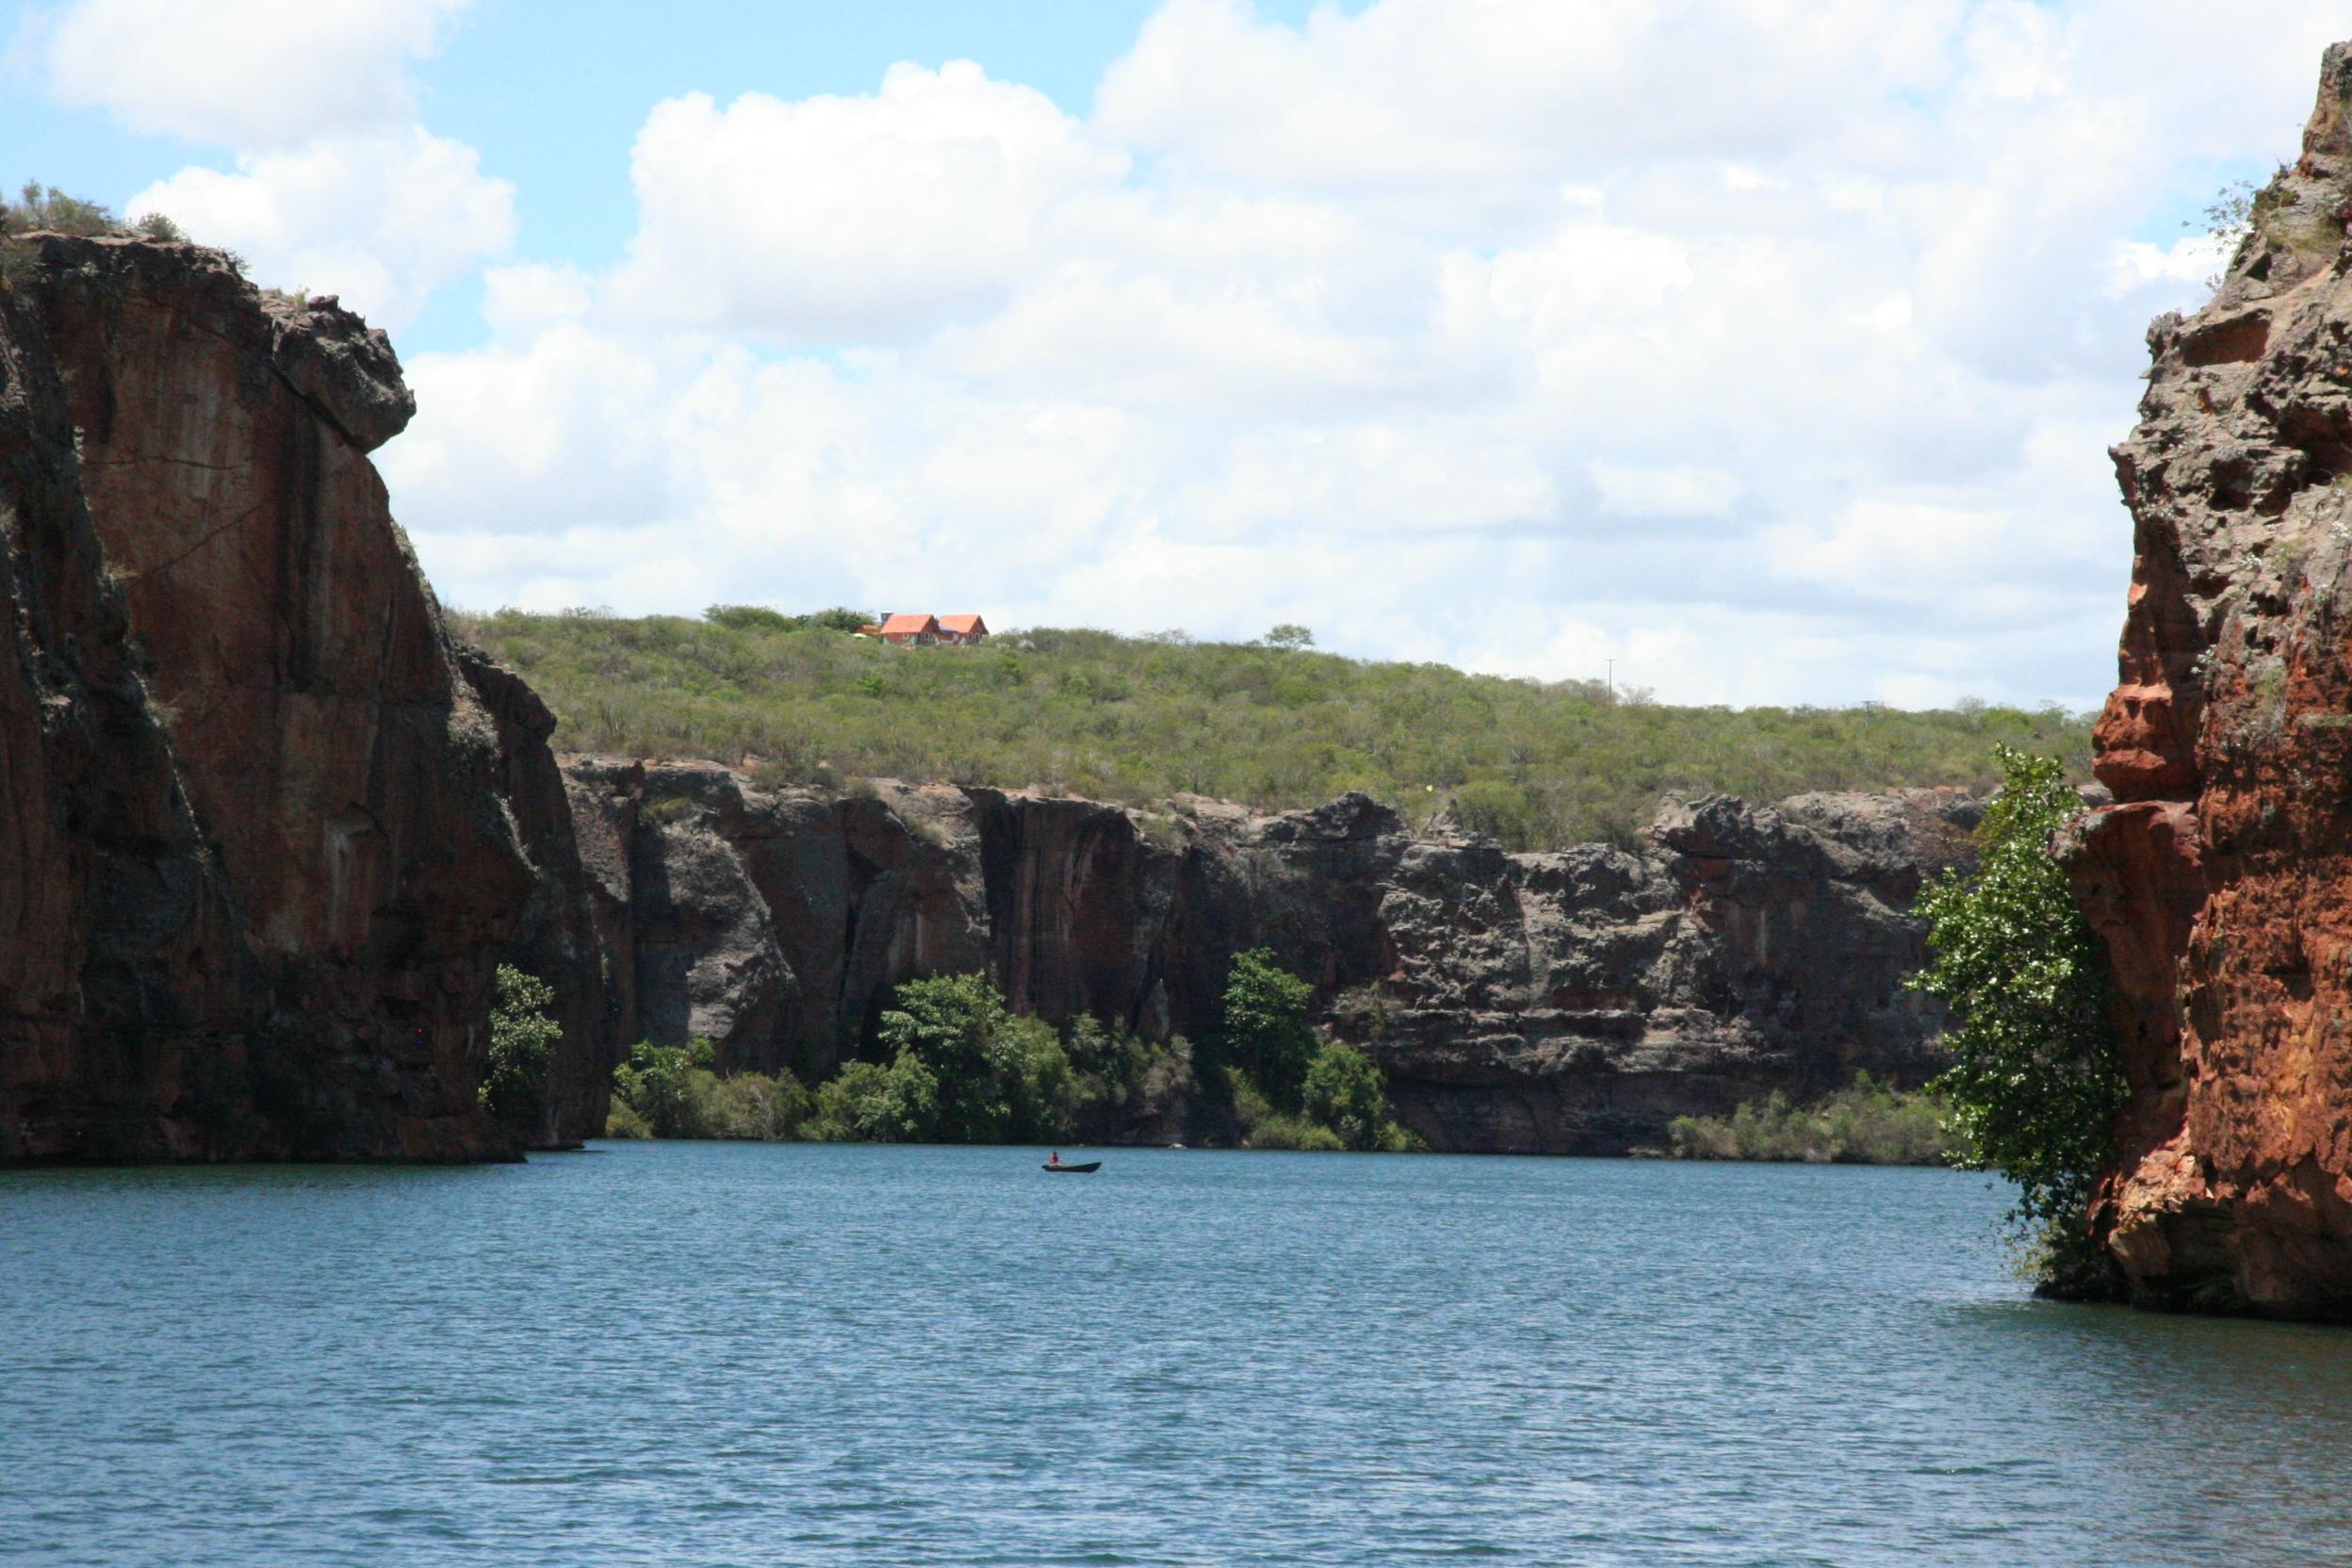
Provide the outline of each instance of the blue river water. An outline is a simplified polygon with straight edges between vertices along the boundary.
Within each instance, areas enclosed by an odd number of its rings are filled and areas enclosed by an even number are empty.
[[[1096,1177],[1043,1176],[1026,1150],[641,1143],[472,1169],[246,1168],[0,1172],[0,1562],[71,1565],[701,1564],[1324,1564],[1452,1562],[1597,1565],[2296,1564],[2352,1562],[2352,1336],[2338,1331],[2035,1304],[2010,1280],[1991,1224],[2005,1200],[1981,1177],[1918,1169],[1113,1151]]]

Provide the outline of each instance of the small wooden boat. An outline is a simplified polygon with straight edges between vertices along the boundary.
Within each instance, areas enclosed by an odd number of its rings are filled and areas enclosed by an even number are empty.
[[[1063,1173],[1092,1173],[1099,1169],[1102,1162],[1098,1160],[1085,1163],[1067,1163],[1048,1162],[1041,1164],[1041,1168],[1049,1172]]]

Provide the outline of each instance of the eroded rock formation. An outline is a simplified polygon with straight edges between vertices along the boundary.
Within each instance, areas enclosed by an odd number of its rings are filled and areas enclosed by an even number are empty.
[[[1512,855],[1477,840],[1415,840],[1390,809],[1358,794],[1313,810],[1262,816],[1225,803],[1184,798],[1167,814],[980,788],[875,783],[870,794],[765,793],[720,766],[575,758],[565,764],[628,1000],[620,1031],[667,1043],[710,1037],[725,1069],[825,1073],[869,1034],[892,985],[917,974],[987,969],[1016,1007],[1059,1022],[1087,1013],[1156,1036],[1213,1030],[1233,953],[1266,945],[1304,976],[1388,1072],[1401,1117],[1437,1149],[1605,1153],[1657,1140],[1674,1115],[1721,1111],[1769,1088],[1821,1089],[1863,1068],[1916,1083],[1938,1066],[1940,1015],[1901,981],[1921,960],[1920,934],[1906,911],[1924,875],[1968,856],[1977,806],[1956,792],[1801,796],[1766,810],[1720,797],[1668,808],[1640,853],[1592,845],[1558,854]]]
[[[387,342],[334,302],[259,295],[214,252],[141,240],[49,237],[18,247],[0,305],[0,507],[7,508],[11,651],[0,696],[0,1158],[487,1158],[511,1150],[475,1103],[490,974],[539,886],[501,784],[531,770],[531,738],[506,733],[465,678],[367,453],[401,427],[413,408]]]
[[[2149,330],[2152,368],[2137,430],[2113,455],[2135,526],[2135,563],[2118,679],[2097,732],[2097,770],[2117,799],[2071,829],[2063,844],[2082,902],[2112,956],[2130,1101],[2119,1121],[2119,1164],[2101,1190],[2093,1219],[2141,1299],[2167,1305],[2236,1305],[2297,1315],[2352,1316],[2352,666],[2344,619],[2352,570],[2352,45],[2330,47],[2300,158],[2256,200],[2252,232],[2212,301],[2193,318],[2163,317]]]
[[[1060,1022],[1086,1013],[1158,1037],[1213,1030],[1233,953],[1271,946],[1390,1071],[1402,1117],[1439,1149],[1608,1152],[1657,1138],[1673,1114],[1722,1110],[1766,1087],[1823,1088],[1862,1066],[1914,1081],[1933,1069],[1936,1016],[1899,983],[1919,956],[1907,907],[1923,874],[1964,854],[1974,806],[1951,792],[1802,797],[1768,810],[1716,798],[1670,808],[1644,847],[1516,857],[1467,838],[1419,839],[1364,796],[1276,816],[1200,799],[1148,812],[1008,791],[887,783],[836,796],[762,791],[718,765],[552,756],[553,715],[513,672],[449,642],[368,456],[411,412],[388,343],[333,302],[258,294],[214,252],[145,240],[40,237],[0,290],[0,480],[10,657],[0,672],[0,1159],[497,1158],[511,1149],[476,1105],[493,967],[507,958],[552,984],[564,1034],[537,1139],[564,1144],[600,1130],[620,1043],[714,1038],[726,1068],[824,1077],[871,1035],[893,986],[914,975],[987,970],[1018,1007]]]

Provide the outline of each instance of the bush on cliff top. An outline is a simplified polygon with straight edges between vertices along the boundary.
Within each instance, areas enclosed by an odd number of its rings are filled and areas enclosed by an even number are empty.
[[[2070,1294],[2093,1287],[2102,1269],[2088,1245],[2084,1218],[2095,1183],[2111,1152],[2113,1122],[2126,1093],[2108,1015],[2105,954],[2075,902],[2066,874],[2050,852],[2052,834],[2083,808],[2057,763],[2003,746],[1996,753],[2005,782],[1980,829],[1981,861],[1972,874],[1948,872],[1922,890],[1916,908],[1926,921],[1932,961],[1912,984],[1950,1004],[1958,1021],[1948,1037],[1955,1063],[1933,1086],[1952,1102],[1952,1126],[1962,1141],[1957,1164],[2004,1174],[2020,1189],[2013,1218],[2047,1289]]]
[[[25,184],[13,203],[0,196],[0,237],[36,232],[49,232],[84,237],[134,232],[154,239],[178,241],[187,237],[173,221],[162,213],[146,213],[125,225],[109,207],[32,181]]]
[[[1519,849],[1635,838],[1665,792],[1723,791],[1764,801],[1809,790],[1959,784],[1989,788],[2000,776],[1986,759],[1993,741],[2065,759],[2079,774],[2089,754],[2085,717],[1971,705],[1935,713],[1877,709],[1674,708],[1628,699],[1598,681],[1538,682],[1467,675],[1441,665],[1356,661],[1306,648],[1040,629],[1002,635],[981,647],[891,648],[821,628],[830,612],[802,618],[720,605],[709,619],[500,612],[452,615],[453,628],[520,671],[561,716],[555,744],[567,749],[761,761],[765,780],[832,785],[846,777],[885,776],[1042,789],[1142,805],[1187,791],[1278,809],[1317,804],[1355,787],[1396,805],[1416,822],[1446,809]]]

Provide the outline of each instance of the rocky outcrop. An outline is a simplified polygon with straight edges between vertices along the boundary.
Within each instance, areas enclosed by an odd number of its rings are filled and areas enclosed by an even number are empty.
[[[1925,874],[1967,858],[1979,808],[1957,792],[1801,796],[1766,809],[1718,797],[1668,807],[1644,847],[1515,856],[1471,838],[1415,839],[1390,809],[1356,794],[1314,810],[1263,816],[1228,804],[1185,797],[1160,813],[999,790],[889,783],[846,798],[764,791],[720,766],[572,758],[565,766],[627,998],[620,1032],[666,1043],[710,1037],[725,1068],[823,1075],[870,1035],[891,985],[919,974],[987,970],[1016,1008],[1060,1022],[1086,1013],[1157,1037],[1213,1031],[1233,954],[1264,945],[1315,985],[1339,1030],[1364,1044],[1388,1073],[1401,1118],[1437,1149],[1494,1152],[1615,1152],[1658,1140],[1674,1115],[1723,1111],[1769,1088],[1817,1091],[1865,1069],[1915,1083],[1939,1067],[1940,1014],[1901,983],[1923,956],[1909,905]]]
[[[1657,1137],[1672,1114],[1724,1108],[1765,1087],[1821,1087],[1864,1066],[1914,1080],[1933,1069],[1936,1017],[1897,983],[1919,955],[1906,907],[1923,872],[1963,854],[1974,807],[1952,793],[1803,797],[1769,810],[1714,798],[1669,809],[1643,848],[1514,857],[1471,838],[1418,838],[1365,796],[1275,816],[1195,798],[1152,812],[1003,790],[878,783],[841,795],[766,791],[717,765],[553,756],[554,716],[513,672],[449,641],[367,455],[413,411],[388,343],[334,302],[258,294],[215,252],[139,239],[47,237],[13,248],[0,298],[0,492],[9,658],[0,676],[0,1159],[498,1158],[512,1150],[476,1105],[494,966],[510,961],[551,984],[564,1036],[535,1141],[562,1145],[600,1130],[623,1043],[713,1038],[724,1068],[824,1077],[872,1037],[893,986],[915,975],[988,971],[1018,1008],[1060,1022],[1089,1014],[1155,1037],[1213,1031],[1233,953],[1270,946],[1389,1070],[1403,1118],[1438,1148],[1607,1152]]]
[[[0,310],[0,507],[6,507],[11,650],[0,701],[0,1159],[487,1158],[512,1149],[475,1103],[492,970],[534,899],[548,899],[500,786],[531,760],[464,676],[366,452],[403,424],[412,406],[388,343],[334,302],[258,295],[217,253],[140,239],[44,237],[15,246]]]
[[[2352,568],[2352,46],[2330,47],[2302,153],[2255,201],[2252,230],[2213,299],[2193,318],[2163,317],[2149,330],[2152,368],[2137,430],[2113,455],[2135,528],[2135,561],[2117,681],[2097,732],[2097,770],[2117,800],[2072,827],[2061,842],[2084,909],[2109,945],[2130,1100],[2118,1121],[2118,1162],[2098,1197],[2093,1222],[2140,1299],[2164,1305],[2237,1305],[2289,1315],[2352,1317],[2352,667],[2345,633]]]

